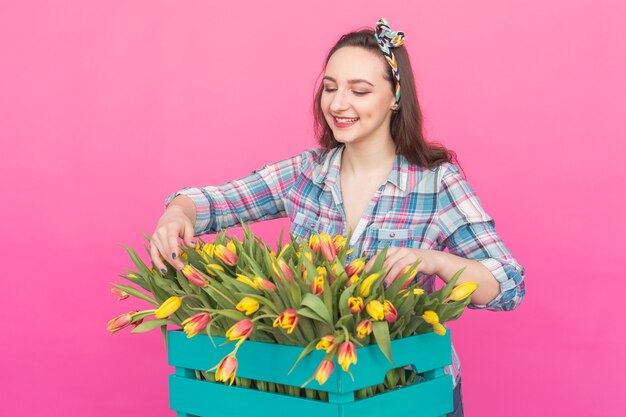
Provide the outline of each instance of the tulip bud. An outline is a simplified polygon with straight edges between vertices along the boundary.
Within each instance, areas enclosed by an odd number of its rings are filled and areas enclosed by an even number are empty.
[[[237,280],[244,283],[253,288],[257,289],[257,286],[253,280],[249,277],[245,275],[241,274],[236,274],[236,280]]]
[[[431,310],[428,310],[423,313],[422,317],[426,323],[432,324],[439,323],[439,318],[436,312]]]
[[[423,295],[425,292],[425,290],[420,288],[417,288],[413,289],[413,294],[416,295]]]
[[[205,329],[208,324],[211,320],[211,317],[208,313],[202,312],[194,315],[188,318],[182,322],[184,332],[187,334],[187,338],[190,338],[196,335],[200,332]]]
[[[383,305],[384,311],[384,316],[386,321],[390,323],[394,323],[397,319],[398,313],[395,307],[389,300],[385,300]]]
[[[111,293],[117,296],[118,301],[120,301],[128,298],[129,296],[129,294],[124,291],[115,287],[111,289]]]
[[[366,310],[371,317],[375,320],[384,320],[385,317],[384,312],[384,308],[383,304],[376,300],[372,300],[367,304],[366,309]]]
[[[157,310],[154,315],[157,319],[161,319],[166,318],[173,314],[181,307],[182,303],[182,299],[176,296],[172,296],[163,302]]]
[[[259,289],[266,291],[277,291],[277,288],[275,284],[270,281],[257,276],[255,276],[254,281],[254,285]]]
[[[320,250],[320,239],[318,235],[314,234],[312,234],[309,239],[309,246],[315,254]]]
[[[320,341],[317,343],[316,348],[318,350],[325,350],[328,354],[334,347],[335,336],[331,335],[327,335],[327,336],[322,337]]]
[[[359,286],[358,290],[360,295],[365,298],[369,297],[371,291],[371,287],[374,281],[379,278],[380,274],[378,273],[374,273],[369,276],[363,280]]]
[[[345,269],[347,276],[351,277],[355,274],[360,274],[364,268],[365,264],[364,260],[360,258],[357,258],[347,265]]]
[[[226,355],[219,363],[216,368],[215,377],[216,381],[220,381],[225,382],[229,380],[229,385],[232,385],[233,381],[234,381],[238,366],[238,362],[235,356],[231,355]]]
[[[328,379],[332,373],[334,369],[334,364],[332,360],[323,360],[318,367],[315,374],[315,378],[319,385],[323,385]]]
[[[373,325],[371,321],[367,319],[364,319],[357,325],[356,329],[358,338],[362,339],[366,336],[371,334],[373,330]]]
[[[128,312],[120,315],[108,321],[107,326],[107,330],[113,334],[131,324],[132,312]]]
[[[248,338],[251,333],[253,329],[253,325],[252,321],[248,319],[245,319],[238,322],[226,331],[225,337],[232,341],[244,339]]]
[[[320,236],[320,247],[323,256],[327,261],[332,263],[337,256],[337,252],[333,242],[329,234],[323,233]]]
[[[236,306],[237,311],[245,312],[246,316],[252,314],[258,310],[260,306],[258,301],[251,297],[245,296],[239,302]]]
[[[361,297],[349,297],[348,302],[348,306],[352,313],[356,314],[361,312],[363,308],[364,305],[363,300]]]
[[[298,318],[297,313],[294,309],[287,309],[277,317],[273,324],[273,327],[277,327],[279,326],[286,329],[288,334],[291,334],[295,328],[298,322]]]
[[[337,361],[342,367],[344,371],[348,371],[351,364],[357,364],[357,359],[355,346],[351,341],[346,341],[341,344],[337,353]]]
[[[237,264],[238,258],[236,254],[236,248],[231,240],[226,246],[220,244],[216,245],[214,251],[215,257],[221,261],[225,264],[230,266],[234,266]]]
[[[433,329],[435,333],[442,336],[446,334],[446,329],[442,324],[438,323],[434,323],[433,325]]]
[[[310,287],[311,291],[314,295],[318,296],[322,294],[324,290],[324,277],[322,276],[317,276],[312,282]]]
[[[450,294],[449,298],[454,301],[460,301],[470,296],[477,288],[477,284],[473,282],[469,281],[461,284],[455,287]]]
[[[184,266],[182,273],[189,281],[193,284],[200,287],[206,287],[208,284],[208,280],[197,271],[194,267],[189,264]]]
[[[335,235],[333,239],[333,243],[337,252],[341,252],[345,246],[347,242],[347,238],[342,235]]]

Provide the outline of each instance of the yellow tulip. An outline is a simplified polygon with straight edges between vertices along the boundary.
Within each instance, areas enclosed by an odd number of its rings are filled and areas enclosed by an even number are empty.
[[[428,310],[423,313],[422,317],[427,323],[432,324],[439,323],[439,318],[436,312],[431,310]]]
[[[315,374],[315,378],[319,385],[323,385],[328,379],[332,373],[334,369],[334,362],[331,360],[322,360],[317,369]]]
[[[245,296],[239,302],[236,306],[237,311],[245,312],[246,316],[252,314],[258,310],[260,306],[259,302],[251,297]]]
[[[250,278],[242,274],[236,274],[236,278],[237,280],[246,284],[253,288],[257,289],[258,288],[254,281]]]
[[[238,362],[235,356],[229,354],[220,361],[216,368],[215,377],[216,381],[220,381],[224,382],[229,381],[229,385],[232,385],[233,381],[234,381],[238,366]]]
[[[214,271],[218,271],[225,272],[224,268],[220,265],[215,263],[209,263],[209,264],[205,266],[205,268],[208,274],[214,277],[217,277],[217,273]]]
[[[425,290],[420,288],[417,288],[413,289],[413,294],[416,295],[423,295],[425,292]]]
[[[358,338],[362,339],[366,336],[372,333],[373,329],[373,325],[371,321],[367,319],[363,319],[357,326],[356,329]]]
[[[345,270],[347,275],[351,277],[352,275],[356,274],[360,274],[363,269],[365,265],[365,263],[363,259],[359,258],[357,258],[346,266]]]
[[[348,371],[351,364],[357,364],[357,358],[355,346],[352,342],[346,341],[341,344],[337,353],[337,361],[342,367],[344,371]]]
[[[156,318],[161,319],[166,318],[173,314],[181,307],[182,303],[182,299],[176,296],[172,296],[163,302],[157,310],[154,315]]]
[[[340,252],[345,246],[347,242],[347,238],[341,235],[335,235],[333,239],[333,242],[335,246],[337,252]]]
[[[435,323],[434,325],[433,323],[433,329],[435,333],[442,336],[446,334],[446,329],[443,325],[439,323]]]
[[[376,300],[372,300],[367,304],[366,309],[367,313],[375,320],[384,320],[385,316],[385,312],[384,307],[382,303]]]
[[[380,274],[378,273],[374,273],[369,276],[363,280],[359,286],[359,293],[362,297],[366,297],[365,298],[369,296],[371,291],[371,287],[374,281],[379,278]]]
[[[454,301],[459,301],[464,299],[471,295],[478,287],[476,283],[469,281],[461,284],[455,287],[450,294],[449,298]]]

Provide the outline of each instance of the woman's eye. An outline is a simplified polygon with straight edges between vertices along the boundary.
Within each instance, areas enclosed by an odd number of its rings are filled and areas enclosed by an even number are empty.
[[[364,95],[369,93],[367,92],[362,92],[354,91],[355,94],[360,95]]]
[[[337,89],[328,88],[326,87],[322,90],[326,92],[331,92],[336,90]]]

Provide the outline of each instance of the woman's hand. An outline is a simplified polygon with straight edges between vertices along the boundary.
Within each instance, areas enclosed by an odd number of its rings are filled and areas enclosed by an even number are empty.
[[[384,263],[384,268],[388,271],[383,280],[384,285],[387,287],[390,285],[403,273],[404,269],[413,264],[421,258],[419,265],[415,268],[418,273],[422,273],[426,275],[436,274],[439,268],[440,252],[435,250],[398,247],[389,247]],[[365,267],[365,271],[369,271],[374,263],[376,257],[374,255],[367,263]]]
[[[186,216],[181,208],[172,204],[160,218],[155,231],[150,241],[151,245],[150,250],[151,258],[157,268],[164,272],[168,269],[160,259],[160,255],[177,270],[181,270],[184,266],[183,262],[178,259],[179,251],[178,237],[183,238],[184,244],[189,247],[193,246],[194,227],[190,219]]]

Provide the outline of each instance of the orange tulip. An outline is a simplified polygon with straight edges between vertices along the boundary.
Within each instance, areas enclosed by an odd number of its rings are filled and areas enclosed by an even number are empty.
[[[320,240],[318,235],[312,234],[309,239],[309,246],[313,251],[314,253],[318,253],[318,252],[320,248]]]
[[[398,316],[398,313],[395,307],[390,301],[386,300],[385,299],[383,306],[385,320],[390,323],[392,323],[396,321]]]
[[[232,385],[233,381],[234,381],[238,366],[238,362],[235,356],[231,355],[226,355],[219,363],[216,368],[215,377],[216,381],[220,381],[225,382],[229,380],[229,385]]]
[[[357,258],[347,265],[345,269],[347,276],[351,277],[355,274],[360,274],[364,268],[365,264],[365,263],[362,258]]]
[[[334,347],[335,336],[331,335],[327,335],[327,336],[322,337],[320,341],[317,343],[316,348],[318,350],[325,350],[328,354]]]
[[[332,373],[334,369],[334,364],[332,360],[323,360],[319,365],[317,369],[315,374],[315,378],[320,385],[323,385],[328,379]]]
[[[333,243],[337,252],[338,252],[342,251],[345,246],[347,242],[347,238],[342,235],[335,235],[333,239]]]
[[[323,233],[320,236],[320,248],[322,252],[323,257],[329,262],[333,262],[337,255],[337,251],[331,238],[329,234]]]
[[[111,289],[111,293],[117,296],[118,301],[120,301],[128,298],[129,296],[129,294],[124,291],[115,287]]]
[[[253,325],[252,321],[248,319],[245,319],[238,322],[234,325],[227,331],[225,336],[232,341],[246,339],[251,333],[253,329]]]
[[[348,306],[350,309],[352,313],[356,314],[361,312],[363,308],[364,304],[363,299],[360,297],[349,297],[348,302]]]
[[[273,324],[273,327],[277,327],[279,326],[287,330],[287,334],[291,334],[295,328],[298,322],[298,318],[297,313],[294,309],[287,309],[277,317]]]
[[[126,327],[131,324],[131,320],[133,311],[126,313],[122,314],[108,321],[107,326],[107,330],[113,334],[118,331]]]
[[[275,284],[270,281],[257,276],[255,276],[254,281],[256,288],[267,291],[277,291],[277,288]]]
[[[314,295],[318,296],[322,294],[324,290],[324,277],[322,276],[317,276],[312,282],[310,287],[311,291]]]
[[[231,240],[226,246],[220,244],[216,245],[214,251],[215,257],[221,261],[225,264],[230,266],[234,266],[237,264],[238,258],[236,254],[236,247]]]
[[[187,338],[190,338],[196,335],[200,332],[205,329],[208,324],[211,320],[211,317],[208,313],[202,312],[194,315],[188,318],[182,322],[184,332],[187,334]]]
[[[206,287],[208,284],[208,279],[203,276],[191,265],[188,264],[184,266],[182,273],[189,281],[193,284],[200,287]]]
[[[337,361],[342,367],[344,371],[348,371],[350,364],[357,364],[357,359],[355,346],[351,341],[346,341],[341,344],[337,353]]]
[[[373,330],[373,325],[371,321],[367,319],[363,319],[357,326],[356,329],[358,338],[362,339],[366,336],[371,334]]]

